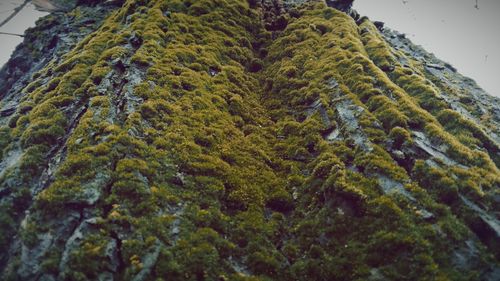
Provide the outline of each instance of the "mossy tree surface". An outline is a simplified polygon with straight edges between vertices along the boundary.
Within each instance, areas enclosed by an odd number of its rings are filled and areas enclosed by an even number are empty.
[[[313,1],[294,8],[290,14],[282,14],[271,29],[262,19],[264,6],[237,0],[195,1],[125,1],[104,23],[59,62],[47,65],[24,90],[21,104],[7,126],[0,128],[1,157],[20,154],[18,161],[0,175],[1,190],[10,190],[12,200],[1,200],[0,248],[5,250],[3,275],[6,279],[47,277],[72,280],[100,279],[110,276],[120,280],[357,280],[383,277],[392,280],[476,280],[488,267],[497,263],[494,245],[473,234],[474,214],[464,206],[464,199],[481,205],[483,209],[499,211],[493,200],[498,194],[500,174],[496,165],[498,145],[482,129],[433,99],[437,88],[423,73],[410,74],[397,62],[396,55],[367,18],[356,21],[344,13]],[[453,256],[471,242],[476,248],[473,267],[459,268]],[[424,140],[443,149],[433,156],[419,153],[418,147]],[[25,257],[31,258],[37,266],[26,266]]]

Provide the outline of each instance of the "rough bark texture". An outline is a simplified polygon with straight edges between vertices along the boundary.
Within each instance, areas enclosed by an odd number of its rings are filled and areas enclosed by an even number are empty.
[[[48,1],[60,9],[39,21],[0,72],[0,280],[500,280],[500,209],[500,102],[454,69],[399,34],[356,14],[351,8],[352,1],[210,0],[171,0],[85,1]]]

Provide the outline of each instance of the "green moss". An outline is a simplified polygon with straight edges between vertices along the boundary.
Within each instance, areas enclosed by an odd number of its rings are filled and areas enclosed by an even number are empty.
[[[440,201],[450,205],[451,204],[458,200],[458,187],[455,181],[451,178],[442,170],[430,167],[422,161],[417,161],[414,166],[413,170],[414,176],[418,180],[420,185],[431,190],[437,197]]]
[[[0,211],[1,209],[0,216],[0,224],[1,228],[0,233],[0,247],[4,248],[8,247],[9,239],[11,236],[15,231],[15,221],[12,217],[7,210],[8,206],[2,205]]]
[[[25,224],[25,225],[21,230],[20,234],[24,245],[31,249],[35,247],[39,241],[36,232],[37,234],[37,227],[34,223],[30,222],[29,222]]]
[[[71,253],[69,257],[69,268],[62,274],[67,278],[78,280],[84,280],[88,278],[97,278],[99,272],[101,272],[111,265],[109,262],[104,263],[100,261],[106,257],[106,246],[110,241],[99,235],[88,235],[81,243],[81,248]]]
[[[181,280],[366,280],[375,267],[386,279],[444,279],[461,275],[449,259],[456,247],[472,237],[460,217],[458,193],[493,207],[490,194],[500,182],[497,169],[486,153],[475,151],[475,145],[494,152],[493,144],[480,129],[459,118],[438,101],[437,89],[414,67],[401,67],[395,57],[403,55],[391,49],[368,19],[358,21],[322,3],[310,3],[281,18],[267,33],[260,10],[250,9],[247,1],[127,1],[111,15],[95,33],[83,40],[57,64],[53,63],[25,90],[26,94],[11,127],[0,129],[0,147],[19,142],[24,153],[18,167],[12,168],[1,185],[15,177],[23,187],[16,196],[19,210],[9,203],[2,206],[2,237],[12,237],[20,214],[32,200],[27,188],[49,164],[46,158],[63,147],[61,160],[47,187],[36,196],[30,217],[39,219],[44,229],[28,224],[22,235],[26,244],[34,245],[39,234],[57,231],[49,222],[65,219],[61,209],[77,213],[90,208],[97,220],[70,253],[63,279],[98,279],[98,273],[113,267],[110,263],[108,247],[117,241],[121,259],[116,278],[132,279],[144,269],[150,253],[160,251],[150,276]],[[415,151],[411,131],[423,131],[437,145],[447,148],[446,155],[468,167],[432,167],[418,159],[403,170],[387,151]],[[143,82],[128,81],[122,92],[96,90],[118,60],[131,64]],[[43,271],[58,273],[63,247],[53,247],[44,258]],[[382,175],[404,186],[405,192],[382,193],[379,182]],[[478,263],[482,263],[488,250],[478,249]],[[354,122],[359,145],[350,139]],[[73,121],[74,108],[87,108]],[[424,209],[434,214],[431,220],[423,216]],[[114,71],[115,79],[120,79],[121,71]]]
[[[404,145],[411,145],[413,142],[412,138],[409,132],[403,128],[401,127],[395,127],[393,128],[392,128],[389,134],[389,138],[393,141],[393,144],[395,148],[400,149]]]
[[[391,52],[387,44],[381,37],[375,26],[368,20],[366,19],[361,21],[360,27],[361,29],[361,37],[363,41],[364,47],[372,60],[380,69],[386,72],[390,72],[393,71],[396,63],[396,60],[394,56]]]
[[[0,159],[2,159],[6,149],[8,145],[11,141],[10,130],[6,127],[0,127]]]
[[[35,177],[40,174],[42,168],[40,164],[44,162],[43,161],[48,150],[48,147],[41,145],[32,146],[25,150],[21,160],[20,169],[25,177],[29,178],[31,177]]]
[[[162,252],[161,264],[157,265],[156,270],[158,274],[170,276],[174,280],[196,280],[199,278],[206,278],[210,280],[215,280],[225,273],[220,269],[228,266],[222,260],[234,245],[229,244],[222,239],[217,232],[209,228],[201,228],[197,231],[189,235],[186,239],[180,240],[172,250],[167,252]]]
[[[250,63],[248,67],[249,71],[252,72],[257,72],[261,70],[263,68],[262,61],[261,61],[258,59],[253,59]]]
[[[407,127],[408,117],[407,117],[398,110],[390,108],[391,109],[389,109],[382,110],[375,112],[376,117],[381,121],[383,125],[386,130],[389,130],[395,127]]]
[[[437,117],[438,121],[443,125],[444,129],[452,134],[462,143],[467,146],[471,148],[478,146],[484,147],[488,152],[493,161],[498,165],[498,156],[495,156],[500,149],[497,144],[488,137],[481,128],[474,124],[472,121],[464,119],[460,114],[454,111],[448,109],[440,112]]]

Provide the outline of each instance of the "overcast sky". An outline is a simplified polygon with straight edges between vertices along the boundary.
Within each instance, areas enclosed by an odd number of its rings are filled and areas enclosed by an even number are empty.
[[[369,16],[373,20],[380,20],[386,22],[386,26],[404,33],[417,44],[421,45],[428,51],[432,52],[439,58],[450,63],[457,68],[459,72],[476,80],[480,86],[493,95],[500,96],[500,0],[477,0],[478,9],[475,7],[476,0],[355,0],[354,7],[360,14]],[[33,5],[29,5],[11,21],[2,27],[0,31],[22,34],[26,28],[33,26],[37,18],[46,14],[34,10]],[[12,36],[0,35],[0,66],[6,62],[17,44],[21,43],[21,38]],[[0,0],[0,21],[6,18],[22,0]]]
[[[23,34],[27,28],[35,26],[35,22],[38,18],[47,14],[35,10],[33,4],[28,4],[24,9],[5,25],[0,28],[0,32]],[[22,38],[17,36],[5,35],[0,34],[0,67],[6,63],[17,45],[22,42]],[[0,0],[0,22],[7,18],[13,11],[13,9],[19,6],[24,1],[20,0]]]
[[[460,73],[474,79],[484,89],[492,95],[500,96],[500,0],[478,0],[476,9],[476,0],[355,0],[354,7],[361,15],[367,15],[370,19],[384,21],[387,27],[406,33],[413,42],[424,47],[428,51],[434,53],[438,58],[451,64],[457,68]]]

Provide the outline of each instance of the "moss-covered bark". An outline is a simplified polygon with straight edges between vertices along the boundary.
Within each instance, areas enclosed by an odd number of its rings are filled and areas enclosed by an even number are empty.
[[[0,176],[2,192],[0,219],[3,276],[7,279],[123,280],[477,280],[497,265],[498,238],[482,231],[477,222],[495,211],[500,177],[496,164],[498,144],[479,126],[435,100],[437,88],[418,68],[399,65],[397,54],[368,19],[355,19],[317,1],[297,1],[297,6],[274,6],[272,13],[266,1],[201,0],[129,1],[116,9],[99,28],[60,60],[43,68],[24,89],[16,112],[0,131],[1,156],[20,155]]]

